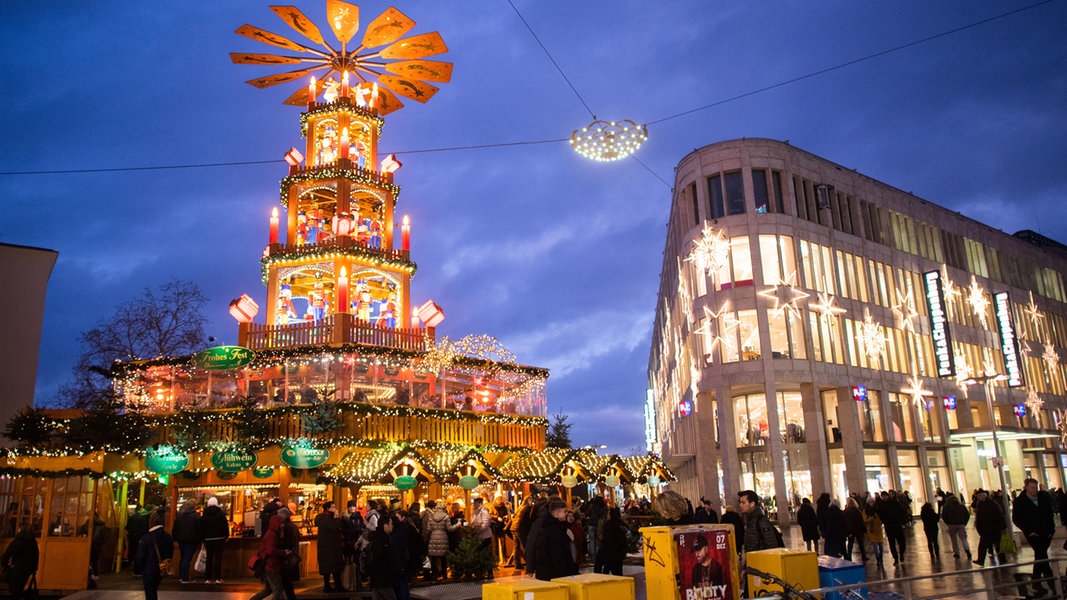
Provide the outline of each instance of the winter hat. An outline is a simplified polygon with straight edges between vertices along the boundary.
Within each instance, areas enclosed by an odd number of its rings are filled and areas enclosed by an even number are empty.
[[[217,498],[215,497],[210,497],[207,502],[207,506],[215,506],[217,507],[219,503]]]

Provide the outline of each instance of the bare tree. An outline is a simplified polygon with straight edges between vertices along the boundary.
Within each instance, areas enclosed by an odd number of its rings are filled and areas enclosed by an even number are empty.
[[[191,354],[205,348],[204,326],[206,319],[202,311],[207,299],[198,286],[188,281],[172,280],[160,286],[158,293],[146,288],[140,297],[117,306],[113,317],[82,333],[80,340],[84,351],[73,368],[73,381],[60,391],[60,400],[67,406],[82,407],[97,406],[111,401],[111,384],[106,374],[115,361],[137,360]]]

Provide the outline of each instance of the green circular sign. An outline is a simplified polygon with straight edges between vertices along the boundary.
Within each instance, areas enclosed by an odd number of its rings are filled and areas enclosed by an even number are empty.
[[[328,449],[322,449],[313,447],[307,440],[302,441],[284,446],[281,453],[281,459],[284,464],[290,467],[304,469],[316,467],[325,463],[329,458],[330,454]]]
[[[270,477],[274,474],[274,469],[269,467],[260,467],[252,470],[252,477],[259,479],[265,479]]]
[[[415,476],[405,475],[396,477],[394,481],[394,486],[401,491],[406,491],[412,489],[417,486],[418,482]]]
[[[214,452],[211,457],[211,462],[215,469],[221,472],[238,472],[250,469],[255,465],[258,459],[257,454],[251,451],[243,451],[225,450],[227,451]]]
[[[187,454],[171,446],[160,446],[160,447],[147,450],[145,457],[145,463],[146,469],[157,474],[164,475],[176,474],[184,470],[189,466],[190,458]]]
[[[466,490],[471,490],[477,487],[480,483],[479,479],[475,476],[468,475],[460,478],[459,481],[459,486]]]

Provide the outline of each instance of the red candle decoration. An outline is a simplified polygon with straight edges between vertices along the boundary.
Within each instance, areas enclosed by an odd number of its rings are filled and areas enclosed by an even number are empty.
[[[340,154],[340,158],[349,158],[349,152],[350,146],[349,133],[347,127],[343,129],[340,139],[339,146]]]
[[[308,91],[308,104],[311,105],[315,103],[316,99],[316,80],[313,75],[310,80]]]
[[[402,250],[406,251],[410,251],[410,224],[408,214],[403,216],[401,231],[402,243]]]
[[[279,216],[278,207],[273,207],[270,219],[270,226],[269,243],[274,244],[278,243],[279,229]]]
[[[349,286],[346,267],[342,266],[340,271],[340,275],[338,279],[337,294],[337,312],[342,313],[347,313],[349,308],[348,296]]]
[[[341,97],[349,97],[350,88],[349,79],[349,75],[347,71],[344,71],[342,77]]]

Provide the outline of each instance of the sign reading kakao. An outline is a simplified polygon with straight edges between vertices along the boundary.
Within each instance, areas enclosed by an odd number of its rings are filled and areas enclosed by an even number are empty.
[[[211,462],[213,466],[217,471],[226,472],[238,472],[250,469],[257,463],[258,457],[256,453],[251,451],[241,451],[227,450],[212,453]]]
[[[924,274],[924,279],[931,326],[931,335],[934,347],[934,356],[936,360],[938,377],[951,377],[955,375],[954,357],[952,351],[952,343],[942,285],[940,271],[932,271]]]
[[[315,448],[311,443],[306,440],[284,445],[281,454],[281,459],[284,464],[290,467],[304,469],[317,467],[325,463],[329,458],[330,454],[328,449]]]
[[[179,473],[187,468],[190,462],[188,454],[170,446],[160,446],[156,448],[151,448],[146,451],[145,458],[145,465],[146,469],[160,475],[167,475]]]
[[[217,371],[229,370],[242,367],[252,362],[255,354],[252,350],[238,346],[219,346],[204,350],[194,355],[193,364],[203,369]]]

